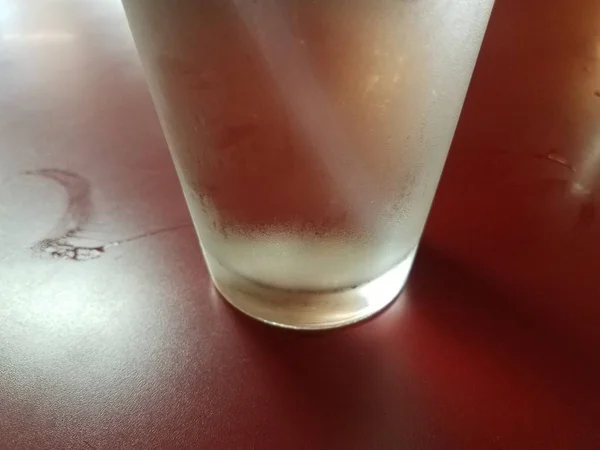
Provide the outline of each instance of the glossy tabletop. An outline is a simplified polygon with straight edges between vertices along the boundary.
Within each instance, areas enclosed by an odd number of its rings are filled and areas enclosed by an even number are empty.
[[[386,312],[363,324],[334,332],[307,334],[282,331],[253,322],[226,306],[211,286],[175,173],[143,77],[120,3],[116,0],[0,0],[0,449],[556,449],[600,449],[600,3],[596,0],[497,0],[463,114],[410,282],[400,298]]]

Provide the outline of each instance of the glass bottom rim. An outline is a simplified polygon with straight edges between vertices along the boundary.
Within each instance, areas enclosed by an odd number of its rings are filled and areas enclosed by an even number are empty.
[[[204,255],[214,284],[222,297],[236,309],[257,320],[273,326],[297,330],[324,330],[342,327],[357,323],[375,315],[394,302],[405,285],[416,253],[416,248],[409,253],[405,259],[380,276],[364,284],[336,291],[291,291],[267,286],[261,283],[256,283],[227,269],[206,251]]]

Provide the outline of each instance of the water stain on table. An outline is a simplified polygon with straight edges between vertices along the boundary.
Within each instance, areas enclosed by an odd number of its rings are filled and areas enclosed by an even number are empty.
[[[62,186],[67,196],[67,206],[62,216],[45,238],[35,243],[31,248],[35,254],[43,256],[50,256],[55,259],[75,261],[88,261],[101,257],[109,248],[165,233],[191,227],[189,223],[162,228],[119,240],[105,243],[95,246],[76,245],[76,240],[82,239],[80,235],[88,224],[92,213],[93,206],[91,194],[92,189],[89,181],[78,173],[60,169],[49,168],[35,171],[26,171],[25,175],[40,177],[54,181]]]
[[[596,211],[595,198],[591,190],[587,187],[578,182],[567,182],[565,179],[564,184],[569,187],[571,194],[581,199],[581,204],[574,228],[587,229],[594,223],[596,216]],[[536,155],[536,158],[546,160],[557,164],[566,169],[574,174],[578,172],[574,165],[565,157],[553,150],[544,154]],[[600,97],[600,91],[597,91],[597,92]]]
[[[576,171],[573,165],[564,157],[554,151],[551,151],[547,153],[540,155],[536,155],[537,158],[544,159],[554,162],[558,164],[572,172],[575,173]]]

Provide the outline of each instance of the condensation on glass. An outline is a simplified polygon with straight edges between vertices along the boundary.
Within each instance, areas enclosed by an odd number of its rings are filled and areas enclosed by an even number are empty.
[[[152,93],[213,280],[225,298],[242,311],[265,322],[300,329],[330,328],[355,322],[383,309],[396,297],[406,282],[456,124],[494,0],[123,0]]]

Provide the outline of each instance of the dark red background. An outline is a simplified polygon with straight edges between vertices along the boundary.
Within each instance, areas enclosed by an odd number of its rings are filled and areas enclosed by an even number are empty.
[[[13,449],[283,448],[288,449],[600,449],[600,226],[598,220],[600,165],[600,3],[595,0],[498,0],[446,169],[409,285],[398,302],[377,318],[359,326],[325,334],[299,334],[267,328],[236,313],[215,297],[143,79],[118,0],[62,1],[8,0],[0,3],[0,367],[0,448]],[[29,248],[61,224],[73,183],[88,187],[78,192],[88,202],[90,218],[75,239],[90,247],[142,235],[86,262],[46,258]],[[51,175],[58,169],[69,172],[57,181]]]

